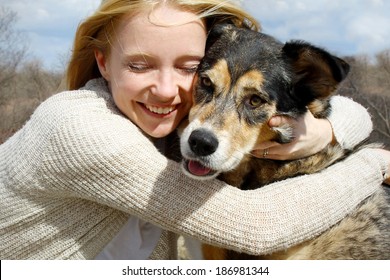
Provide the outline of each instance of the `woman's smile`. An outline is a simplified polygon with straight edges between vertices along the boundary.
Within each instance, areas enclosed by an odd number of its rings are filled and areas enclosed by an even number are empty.
[[[152,114],[161,117],[170,115],[173,111],[175,111],[177,107],[176,105],[168,106],[149,105],[147,104],[139,103],[151,113],[154,113]]]

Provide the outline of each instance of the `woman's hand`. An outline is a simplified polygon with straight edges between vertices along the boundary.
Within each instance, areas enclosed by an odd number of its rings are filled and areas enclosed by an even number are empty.
[[[285,144],[281,144],[276,142],[270,141],[263,142],[256,146],[252,154],[260,158],[264,157],[276,160],[289,160],[301,158],[309,156],[318,152],[327,146],[334,139],[332,127],[330,123],[327,119],[316,119],[309,110],[307,113],[298,119],[295,119],[284,116],[275,116],[271,118],[268,124],[271,127],[276,127],[281,126],[284,124],[289,124],[293,129],[294,140],[292,142]]]

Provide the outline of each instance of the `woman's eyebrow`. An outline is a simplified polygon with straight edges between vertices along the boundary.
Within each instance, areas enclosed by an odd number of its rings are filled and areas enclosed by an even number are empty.
[[[147,53],[124,53],[124,57],[128,60],[141,60],[145,61],[152,60],[155,58],[154,56]],[[195,54],[187,54],[180,56],[175,59],[177,61],[200,61],[203,57],[203,55]]]
[[[190,55],[184,55],[177,58],[177,60],[182,61],[199,61],[204,57],[201,55],[194,55],[188,54]]]
[[[152,59],[153,57],[153,56],[146,53],[124,53],[124,57],[128,59],[144,59],[142,60]]]

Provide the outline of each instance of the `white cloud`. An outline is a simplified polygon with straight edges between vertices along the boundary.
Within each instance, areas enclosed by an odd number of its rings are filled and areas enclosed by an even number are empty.
[[[380,0],[319,0],[315,1],[309,0],[241,0],[248,11],[261,21],[264,31],[271,34],[283,41],[291,39],[302,39],[324,47],[341,55],[353,55],[361,53],[374,54],[379,51],[390,48],[390,1]],[[6,5],[18,13],[19,17],[17,28],[24,31],[31,43],[30,48],[31,53],[44,60],[48,67],[56,63],[56,57],[68,53],[72,43],[74,34],[79,22],[94,11],[102,0],[64,0],[60,1],[46,0],[0,0],[0,5]]]
[[[382,50],[387,47],[390,48],[390,18],[379,15],[366,15],[352,21],[347,27],[347,33],[350,40],[358,42],[357,49],[360,52],[377,52]],[[375,16],[375,21],[373,21],[373,16]]]
[[[78,24],[80,20],[88,15],[97,7],[101,0],[82,0],[84,1],[70,0],[57,1],[47,0],[36,0],[32,1],[26,0],[16,0],[10,1],[0,0],[0,5],[4,5],[9,7],[13,10],[18,13],[19,19],[18,25],[20,28],[33,29],[38,28],[51,29],[55,29],[60,26],[62,30],[66,26]]]
[[[273,35],[284,41],[291,39],[302,39],[317,44],[342,55],[352,55],[362,53],[372,55],[382,50],[390,48],[390,21],[388,11],[390,11],[390,1],[378,0],[319,0],[315,1],[309,0],[288,0],[282,1],[276,0],[244,0],[244,6],[262,23],[264,31]]]
[[[24,33],[29,43],[29,52],[30,56],[42,59],[46,67],[51,67],[59,64],[59,57],[68,53],[71,46],[75,31],[80,21],[93,12],[100,3],[100,0],[64,0],[60,1],[46,0],[14,0],[12,1],[0,0],[0,5],[6,6],[17,13],[18,17],[16,28]]]

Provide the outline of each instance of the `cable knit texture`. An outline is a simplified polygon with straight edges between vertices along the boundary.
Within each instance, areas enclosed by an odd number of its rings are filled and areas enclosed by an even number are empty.
[[[105,83],[102,79],[89,81],[85,88],[75,91],[59,93],[41,104],[24,127],[0,147],[0,259],[93,259],[121,228],[131,214],[159,226],[165,230],[157,247],[151,258],[167,259],[176,257],[175,233],[191,236],[205,242],[253,254],[262,254],[282,249],[317,235],[341,219],[362,200],[377,190],[383,179],[386,163],[372,150],[363,150],[320,173],[277,182],[263,188],[252,191],[241,191],[216,180],[201,182],[189,178],[181,173],[179,164],[164,157],[144,134],[117,110]],[[358,114],[348,122],[341,115],[332,119],[336,135],[344,142],[352,137],[343,134],[350,125],[359,126],[357,119],[366,112],[350,102],[339,99],[344,108],[356,108],[346,114]],[[369,132],[365,126],[354,131],[361,140]]]
[[[331,99],[330,103],[332,110],[328,119],[332,125],[334,134],[337,141],[344,149],[352,149],[364,139],[368,138],[373,128],[373,125],[368,111],[361,105],[350,100],[349,98],[340,96],[335,96]]]

